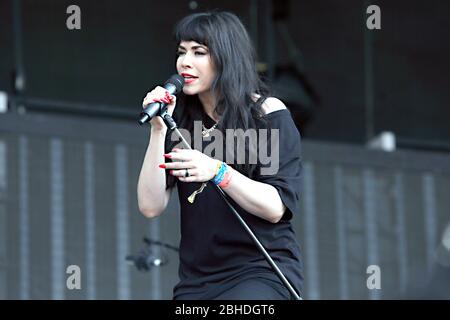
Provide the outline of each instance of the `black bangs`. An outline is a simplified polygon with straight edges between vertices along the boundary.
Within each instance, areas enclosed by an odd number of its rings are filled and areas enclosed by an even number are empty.
[[[178,44],[182,41],[194,41],[198,43],[203,45],[208,46],[208,40],[210,36],[209,32],[211,28],[209,18],[210,20],[210,14],[200,13],[189,16],[185,18],[179,22],[175,29],[174,36],[176,43]]]

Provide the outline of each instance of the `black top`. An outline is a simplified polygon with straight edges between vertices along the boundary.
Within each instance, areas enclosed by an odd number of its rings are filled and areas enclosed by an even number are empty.
[[[211,299],[217,293],[231,287],[237,282],[245,279],[258,277],[281,282],[247,233],[221,197],[215,186],[210,182],[202,193],[198,194],[193,204],[189,203],[187,199],[192,192],[200,187],[202,183],[186,183],[177,181],[181,215],[181,232],[179,273],[180,281],[174,288],[174,299],[180,298],[184,295],[201,299]],[[274,224],[247,212],[229,197],[230,202],[249,226],[294,288],[301,294],[303,281],[300,249],[290,222],[292,215],[299,215],[299,202],[302,173],[300,135],[293,121],[289,110],[283,109],[265,115],[272,129],[279,129],[279,171],[273,175],[260,175],[252,179],[275,186],[287,209],[281,221]],[[205,124],[208,129],[215,123],[208,117]],[[211,143],[204,141],[203,146]]]

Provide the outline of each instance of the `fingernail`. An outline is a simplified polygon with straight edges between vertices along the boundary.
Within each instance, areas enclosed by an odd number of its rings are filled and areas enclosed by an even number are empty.
[[[166,165],[164,164],[160,164],[159,167],[165,169],[166,167]]]
[[[170,170],[170,174],[173,175],[173,170]]]
[[[173,157],[169,154],[164,154],[164,157],[168,158],[172,158]]]

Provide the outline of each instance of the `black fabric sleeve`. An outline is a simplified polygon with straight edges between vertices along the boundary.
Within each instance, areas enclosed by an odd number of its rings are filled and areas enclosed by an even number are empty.
[[[302,181],[301,137],[297,128],[288,109],[284,109],[270,113],[266,115],[272,129],[279,129],[279,139],[275,139],[274,143],[278,145],[279,154],[278,159],[278,171],[269,175],[261,173],[261,169],[265,167],[270,167],[271,163],[264,165],[260,163],[255,180],[260,182],[269,184],[276,188],[282,201],[287,208],[281,220],[290,220],[294,214],[298,215],[300,211],[300,207],[299,203]],[[269,150],[274,150],[270,143],[271,139],[269,139]],[[270,155],[270,159],[274,158]]]

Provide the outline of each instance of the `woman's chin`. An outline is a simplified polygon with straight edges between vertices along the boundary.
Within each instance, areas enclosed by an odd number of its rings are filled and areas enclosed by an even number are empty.
[[[197,94],[197,92],[193,90],[192,90],[189,88],[184,87],[183,89],[183,93],[186,95],[193,95]]]

